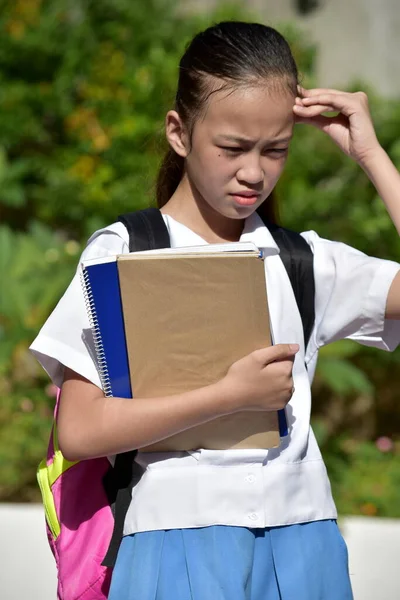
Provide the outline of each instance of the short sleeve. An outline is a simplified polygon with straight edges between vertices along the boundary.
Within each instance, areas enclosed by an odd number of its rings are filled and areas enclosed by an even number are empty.
[[[385,315],[388,293],[394,278],[400,269],[400,265],[391,261],[371,257],[343,243],[329,241],[321,238],[313,230],[302,234],[313,250],[316,293],[315,304],[316,317],[313,338],[314,350],[337,340],[347,338],[368,346],[372,346],[391,351],[397,347],[400,341],[400,321],[385,319]]]
[[[116,223],[107,228],[98,231],[91,236],[81,257],[75,274],[69,286],[31,345],[30,349],[56,386],[60,387],[63,381],[64,371],[65,366],[71,369],[101,388],[101,383],[97,368],[92,334],[87,313],[81,280],[80,269],[80,264],[82,260],[104,257],[128,252],[128,234],[122,223]]]

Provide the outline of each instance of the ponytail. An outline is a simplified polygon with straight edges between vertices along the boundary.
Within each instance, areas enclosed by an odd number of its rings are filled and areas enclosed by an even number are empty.
[[[156,184],[156,200],[158,208],[162,208],[169,200],[176,190],[182,178],[184,171],[184,158],[180,156],[170,147],[165,155],[158,173]]]

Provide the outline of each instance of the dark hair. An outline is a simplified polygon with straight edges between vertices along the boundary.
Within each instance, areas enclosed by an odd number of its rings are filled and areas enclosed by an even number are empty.
[[[196,35],[190,43],[180,61],[178,86],[175,102],[175,108],[191,134],[196,120],[204,109],[207,101],[211,94],[222,89],[258,83],[266,79],[279,86],[286,86],[293,94],[297,95],[298,74],[297,67],[288,44],[282,35],[273,28],[261,24],[230,21],[217,24]],[[157,204],[160,208],[170,199],[179,184],[184,172],[184,159],[169,148],[164,158],[157,178],[156,191]],[[275,203],[271,198],[263,204],[264,215],[273,221],[277,220]]]

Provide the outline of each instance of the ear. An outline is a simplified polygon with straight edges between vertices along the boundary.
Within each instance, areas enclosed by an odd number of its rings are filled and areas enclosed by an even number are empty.
[[[183,122],[177,111],[172,110],[167,113],[165,122],[166,136],[169,143],[173,150],[181,157],[186,158],[189,153],[190,148],[189,145],[189,139]]]

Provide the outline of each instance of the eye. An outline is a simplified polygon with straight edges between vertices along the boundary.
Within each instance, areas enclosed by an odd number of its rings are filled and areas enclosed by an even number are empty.
[[[287,153],[289,149],[288,147],[286,148],[272,148],[266,149],[264,153],[267,154],[271,154],[277,156],[283,155]]]
[[[221,147],[224,151],[230,154],[237,154],[243,151],[244,150],[240,147]]]

